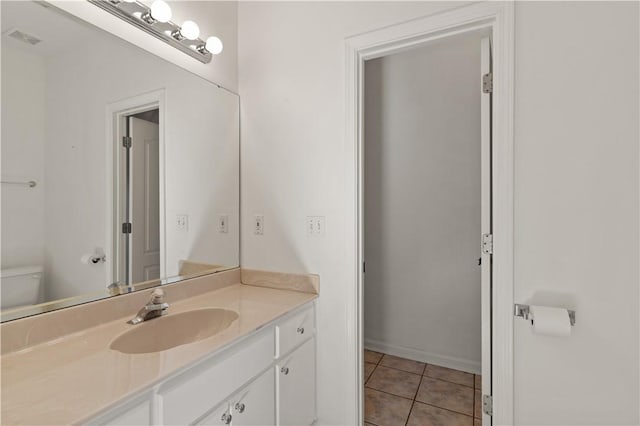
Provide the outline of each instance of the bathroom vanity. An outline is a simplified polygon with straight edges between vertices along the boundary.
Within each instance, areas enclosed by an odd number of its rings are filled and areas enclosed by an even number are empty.
[[[312,302],[268,324],[225,349],[218,351],[174,374],[129,401],[115,406],[103,414],[89,420],[90,424],[129,425],[163,424],[172,425],[199,424],[204,425],[310,425],[315,419],[315,359],[314,304]]]
[[[135,325],[126,323],[149,298],[150,290],[135,293],[2,324],[3,357],[2,406],[2,424],[79,424],[141,425],[166,424],[304,425],[314,423],[316,414],[316,363],[315,302],[318,292],[317,276],[280,274],[236,269],[163,286],[169,306],[165,316]],[[191,342],[160,350],[151,346],[145,353],[145,342],[130,346],[122,345],[115,349],[114,341],[127,333],[165,332],[178,341],[199,325],[198,320],[174,328],[170,319],[214,309],[233,312],[238,314],[216,334],[201,339],[198,332],[192,334]],[[89,317],[91,312],[107,322],[81,329],[74,318]],[[109,316],[120,315],[116,320]]]

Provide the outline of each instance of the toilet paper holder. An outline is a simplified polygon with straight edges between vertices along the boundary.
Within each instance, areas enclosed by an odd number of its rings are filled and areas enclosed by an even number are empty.
[[[514,314],[516,317],[520,317],[526,320],[532,320],[530,313],[530,309],[529,305],[523,304],[514,304]],[[570,320],[571,327],[575,325],[575,310],[567,310]]]

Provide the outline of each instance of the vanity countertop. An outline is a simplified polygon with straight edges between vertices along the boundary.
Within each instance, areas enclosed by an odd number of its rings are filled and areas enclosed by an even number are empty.
[[[277,318],[316,298],[318,294],[279,289],[237,283],[223,287],[172,303],[167,315],[203,308],[222,308],[236,311],[240,316],[230,327],[209,338],[160,352],[130,355],[109,349],[110,343],[119,335],[138,325],[128,325],[129,316],[115,320],[2,356],[2,406],[1,419],[3,424],[72,424],[81,423],[130,396],[156,383],[189,364],[229,345]]]

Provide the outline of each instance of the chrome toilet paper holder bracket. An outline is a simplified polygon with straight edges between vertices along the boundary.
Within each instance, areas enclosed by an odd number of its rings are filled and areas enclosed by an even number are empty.
[[[514,316],[522,318],[526,320],[534,320],[530,314],[530,309],[529,305],[523,304],[514,304]],[[575,326],[575,310],[567,310],[570,321],[571,326]]]

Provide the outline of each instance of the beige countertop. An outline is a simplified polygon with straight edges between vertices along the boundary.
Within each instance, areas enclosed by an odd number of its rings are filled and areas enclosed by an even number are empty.
[[[316,298],[318,294],[248,285],[237,283],[171,303],[167,315],[203,308],[223,308],[235,311],[240,315],[227,329],[209,338],[160,352],[129,355],[109,349],[110,343],[119,335],[138,325],[127,325],[130,315],[7,354],[0,358],[2,375],[1,416],[2,424],[65,424],[80,423],[128,397],[159,382],[174,372],[236,341],[286,313]]]

